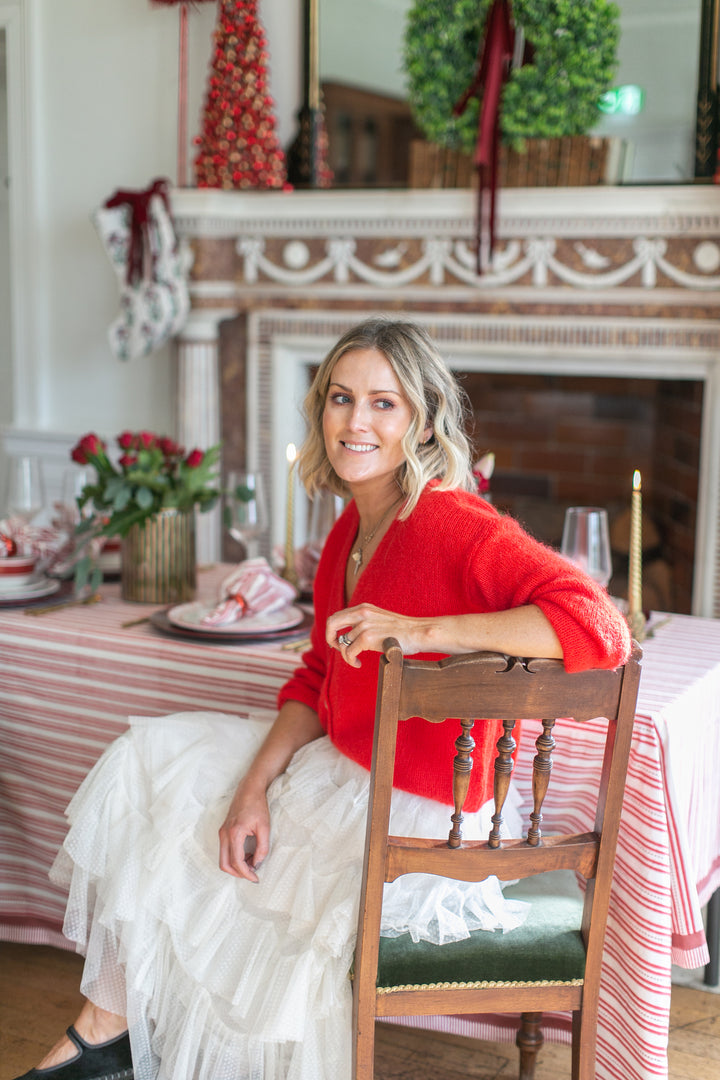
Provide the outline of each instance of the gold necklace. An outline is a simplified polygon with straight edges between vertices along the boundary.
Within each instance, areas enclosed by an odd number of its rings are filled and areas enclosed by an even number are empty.
[[[363,537],[356,550],[351,551],[351,556],[355,563],[354,572],[355,576],[357,576],[363,564],[363,555],[364,549],[376,534],[380,527],[394,509],[402,499],[400,495],[388,508],[370,532]]]

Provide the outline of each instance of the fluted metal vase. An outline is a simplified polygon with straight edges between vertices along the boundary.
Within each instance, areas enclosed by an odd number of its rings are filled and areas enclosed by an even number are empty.
[[[196,584],[195,511],[180,512],[174,509],[166,509],[132,527],[122,541],[121,595],[125,601],[164,604],[179,603],[194,599]]]

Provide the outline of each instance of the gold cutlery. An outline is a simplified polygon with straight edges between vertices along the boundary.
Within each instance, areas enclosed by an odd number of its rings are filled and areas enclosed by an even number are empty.
[[[281,648],[288,651],[304,651],[310,644],[310,638],[304,638],[297,641],[287,642],[282,645]]]
[[[51,613],[57,611],[70,607],[87,605],[96,603],[102,601],[102,595],[95,593],[87,597],[80,599],[71,600],[40,607],[27,608],[23,611],[25,615],[38,616]]]

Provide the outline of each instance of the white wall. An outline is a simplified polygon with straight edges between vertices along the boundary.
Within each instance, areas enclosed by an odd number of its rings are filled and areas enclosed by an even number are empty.
[[[142,188],[159,175],[176,182],[178,8],[154,5],[148,0],[0,0],[0,9],[19,10],[22,27],[21,62],[14,71],[24,81],[27,152],[24,163],[30,176],[13,178],[27,199],[25,254],[29,253],[28,271],[22,284],[28,304],[28,341],[16,360],[17,376],[22,382],[11,417],[3,406],[0,423],[11,419],[16,427],[78,435],[92,428],[111,438],[124,427],[174,430],[172,353],[168,347],[143,360],[120,362],[111,355],[105,333],[118,311],[118,288],[114,274],[89,217],[118,187]],[[280,139],[290,139],[299,92],[299,0],[262,0],[259,17],[268,9],[267,36],[281,41],[283,53],[270,55],[270,89],[277,102]],[[198,132],[217,8],[215,2],[189,6],[189,140]],[[0,296],[0,324],[8,323],[7,301]],[[191,179],[192,150],[188,154],[188,174]]]
[[[406,92],[406,82],[402,66],[401,45],[407,12],[413,0],[319,0],[319,18],[320,72],[323,80],[352,84],[369,90],[403,98]]]
[[[7,107],[7,91],[5,75],[5,29],[0,27],[0,424],[9,422],[12,418],[13,386],[11,323],[10,316],[11,297],[10,288],[10,249],[8,168]]]

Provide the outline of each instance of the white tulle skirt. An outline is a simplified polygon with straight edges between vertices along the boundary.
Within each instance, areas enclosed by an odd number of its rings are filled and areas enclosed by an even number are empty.
[[[164,718],[132,718],[130,730],[108,748],[69,805],[70,831],[53,869],[53,878],[70,889],[64,932],[86,956],[82,992],[98,1005],[128,1018],[136,1080],[345,1080],[350,1075],[351,987],[348,975],[354,948],[367,802],[368,772],[341,755],[325,737],[304,747],[268,791],[272,826],[271,849],[259,872],[259,885],[232,877],[218,870],[218,831],[237,783],[267,732],[271,714],[241,718],[212,713],[183,713]],[[429,894],[412,875],[385,887],[384,934],[405,932],[436,941],[462,938],[475,927],[510,929],[524,920],[526,906],[504,900],[497,882],[458,886],[433,877]],[[450,811],[439,804],[404,792],[394,793],[392,830],[416,835],[447,836]],[[464,835],[469,839],[488,834],[490,808],[465,818]],[[506,823],[513,828],[513,807],[506,807]]]

